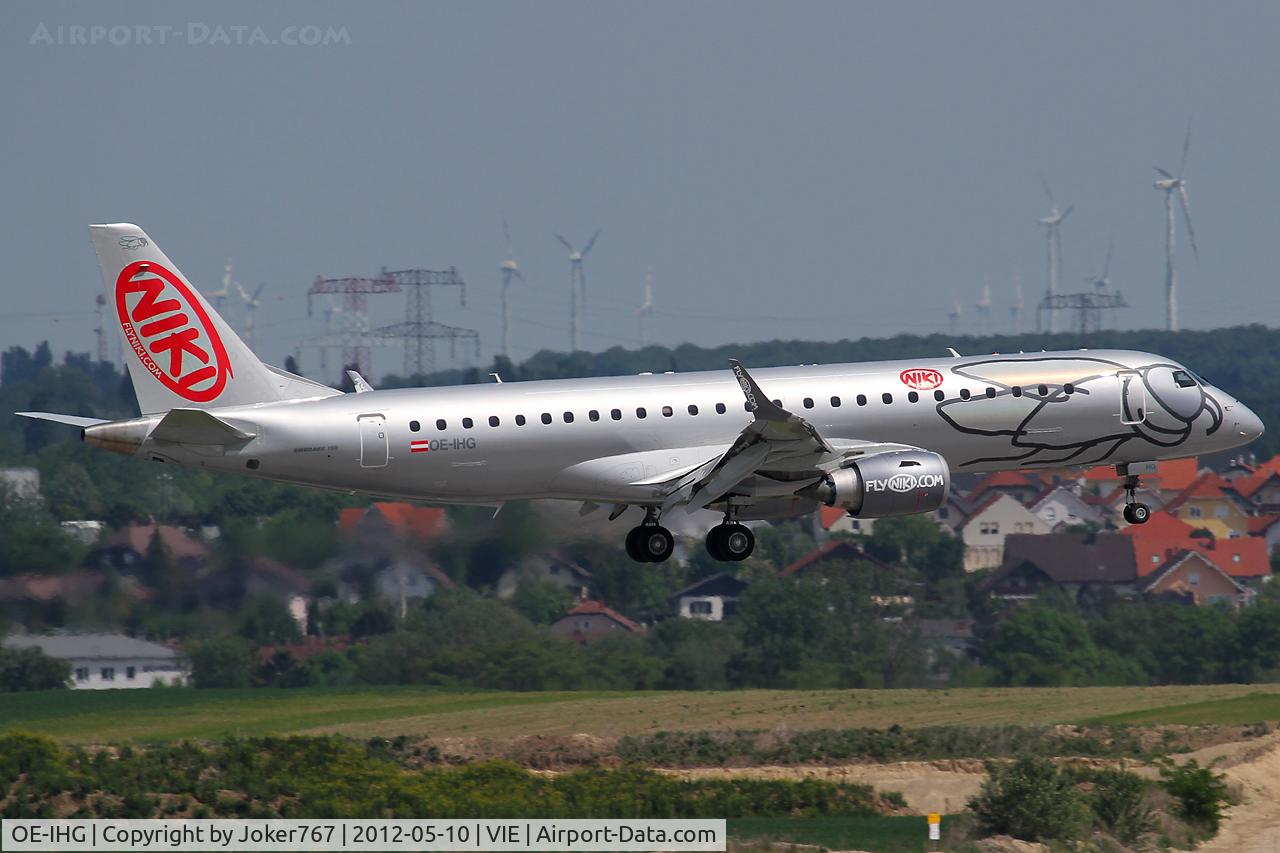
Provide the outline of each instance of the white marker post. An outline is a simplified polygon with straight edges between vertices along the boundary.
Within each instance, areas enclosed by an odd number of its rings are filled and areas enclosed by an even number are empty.
[[[930,813],[927,815],[928,829],[928,837],[929,841],[934,842],[940,841],[941,816],[940,813]]]

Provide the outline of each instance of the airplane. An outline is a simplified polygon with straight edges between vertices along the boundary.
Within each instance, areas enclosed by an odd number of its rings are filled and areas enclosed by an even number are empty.
[[[378,391],[353,372],[354,393],[346,393],[262,363],[141,228],[128,223],[89,226],[111,305],[115,308],[141,416],[115,422],[36,411],[17,414],[79,427],[84,443],[152,461],[365,494],[431,502],[498,506],[517,499],[581,500],[584,512],[610,507],[611,521],[632,505],[643,509],[644,519],[625,536],[626,553],[637,562],[662,562],[671,556],[675,540],[660,521],[672,513],[711,509],[724,515],[706,536],[707,551],[719,561],[741,561],[752,555],[755,537],[743,521],[796,516],[827,504],[861,519],[931,512],[947,500],[952,473],[1114,465],[1126,489],[1125,520],[1143,524],[1151,510],[1134,498],[1142,475],[1154,472],[1157,461],[1233,449],[1261,437],[1265,425],[1248,407],[1178,363],[1146,352],[1085,350],[920,359],[749,370],[735,359],[722,371],[519,382]]]

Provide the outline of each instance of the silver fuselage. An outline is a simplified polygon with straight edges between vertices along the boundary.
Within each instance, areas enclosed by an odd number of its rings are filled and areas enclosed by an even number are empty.
[[[516,499],[551,498],[634,504],[661,502],[659,482],[666,473],[690,469],[721,453],[752,420],[732,373],[719,371],[391,390],[209,410],[256,436],[241,447],[201,446],[146,439],[136,452],[146,458],[312,486],[446,503],[493,504]],[[1080,351],[772,368],[753,372],[765,393],[810,422],[825,438],[859,443],[911,445],[941,454],[955,473],[1137,462],[1192,456],[1244,445],[1262,433],[1261,421],[1235,398],[1197,379],[1192,386],[1173,381],[1183,366],[1140,351]],[[919,389],[910,387],[906,377],[929,377]]]

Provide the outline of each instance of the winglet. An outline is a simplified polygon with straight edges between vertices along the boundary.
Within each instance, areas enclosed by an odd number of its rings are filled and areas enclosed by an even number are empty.
[[[355,370],[347,370],[346,372],[353,384],[355,393],[366,393],[374,390],[372,386]]]
[[[952,358],[960,358],[962,357],[960,353],[952,347],[948,347],[947,350]]]
[[[786,420],[791,414],[771,401],[750,374],[737,359],[730,358],[729,363],[739,385],[744,394],[749,411],[753,413],[757,419],[766,420]]]

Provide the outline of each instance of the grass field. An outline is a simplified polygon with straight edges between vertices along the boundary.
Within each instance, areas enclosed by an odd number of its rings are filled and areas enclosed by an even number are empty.
[[[583,733],[604,737],[682,729],[794,729],[950,725],[1045,724],[1093,721],[1145,723],[1240,723],[1280,719],[1280,685],[1170,686],[1172,687],[921,690],[778,691],[609,693],[605,692],[560,693],[458,692],[408,687],[276,690],[185,690],[71,691],[6,695],[0,703],[0,731],[17,729],[47,734],[65,743],[98,743],[127,740],[148,741],[280,733],[339,733],[355,737],[396,736],[511,738],[528,735],[565,735]]]
[[[884,817],[752,818],[730,819],[727,827],[729,839],[741,841],[778,841],[814,845],[833,850],[871,850],[880,853],[915,853],[927,849],[927,823],[923,816],[882,816]],[[944,826],[950,816],[943,816]]]

